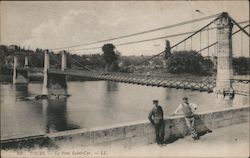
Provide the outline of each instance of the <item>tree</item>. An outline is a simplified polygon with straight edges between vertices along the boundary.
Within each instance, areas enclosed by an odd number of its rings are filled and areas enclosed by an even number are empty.
[[[212,72],[213,64],[211,60],[203,58],[200,54],[195,51],[178,51],[180,52],[175,52],[170,56],[168,61],[167,64],[167,71],[171,73],[188,73],[198,75],[207,75],[211,73]]]
[[[117,56],[114,50],[115,48],[116,47],[112,44],[105,44],[102,48],[103,53],[103,57],[105,61],[106,65],[105,69],[108,71],[117,71],[119,67],[118,66],[118,61],[117,63],[118,58],[118,54]]]
[[[246,57],[236,57],[235,59],[234,57],[232,62],[233,68],[236,74],[241,75],[246,75],[250,74],[250,58]]]

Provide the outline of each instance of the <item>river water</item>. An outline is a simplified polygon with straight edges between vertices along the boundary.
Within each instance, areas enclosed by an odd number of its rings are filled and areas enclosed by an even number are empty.
[[[189,101],[198,105],[198,112],[210,110],[217,108],[215,105],[216,95],[203,92],[202,93],[188,90],[181,90],[165,88],[151,87],[105,81],[85,81],[83,82],[68,82],[68,92],[71,96],[66,99],[42,100],[27,100],[27,97],[31,97],[42,93],[42,83],[30,83],[27,85],[0,84],[1,100],[1,139],[7,139],[38,135],[51,132],[68,130],[82,128],[87,128],[111,125],[128,122],[147,119],[148,113],[153,106],[151,101],[157,98],[164,111],[164,115],[166,116],[170,115],[181,102],[184,96],[189,98]],[[232,106],[237,106],[247,104],[247,97],[236,97]],[[238,100],[242,100],[244,102],[239,102]]]

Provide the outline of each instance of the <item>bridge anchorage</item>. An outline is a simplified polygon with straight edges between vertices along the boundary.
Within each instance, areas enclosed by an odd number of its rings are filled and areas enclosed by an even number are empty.
[[[79,70],[71,69],[67,68],[66,57],[65,51],[62,52],[61,65],[61,69],[50,68],[50,61],[49,52],[47,49],[44,53],[44,59],[43,80],[43,95],[55,96],[59,97],[68,95],[67,90],[67,75],[74,76],[87,77],[96,79],[133,84],[148,86],[152,86],[172,88],[181,89],[189,89],[193,91],[208,92],[214,92],[218,96],[222,97],[222,99],[227,98],[232,99],[234,95],[235,91],[233,84],[238,81],[239,82],[244,82],[249,83],[249,78],[245,79],[235,79],[233,75],[232,58],[232,35],[233,35],[240,31],[244,33],[249,37],[249,34],[244,30],[246,27],[243,28],[230,17],[228,13],[223,12],[223,13],[218,15],[215,19],[208,24],[197,31],[194,32],[189,36],[173,46],[170,47],[170,42],[166,40],[166,47],[164,51],[148,59],[148,61],[157,56],[164,53],[165,58],[171,54],[171,50],[175,49],[182,44],[186,45],[186,40],[192,40],[193,36],[198,34],[205,30],[209,30],[209,25],[216,23],[216,31],[217,41],[214,43],[204,48],[200,48],[200,52],[213,46],[217,45],[216,54],[215,52],[213,57],[217,56],[217,61],[215,62],[217,66],[217,74],[216,78],[211,77],[207,78],[200,79],[188,78],[178,78],[159,76],[152,76],[124,73],[109,72],[105,72],[93,71],[88,69],[84,70]],[[14,64],[13,83],[28,83],[28,71],[33,68],[28,67],[21,68],[17,66],[17,59],[15,56],[14,60]],[[239,26],[239,30],[233,33],[232,31],[234,23],[238,28]],[[28,65],[28,61],[25,57],[25,65]],[[201,33],[200,38],[201,40]]]

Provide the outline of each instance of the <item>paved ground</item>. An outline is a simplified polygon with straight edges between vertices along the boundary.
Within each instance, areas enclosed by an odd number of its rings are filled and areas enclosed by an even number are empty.
[[[209,133],[201,137],[199,141],[193,141],[190,136],[185,137],[184,139],[180,139],[175,142],[162,147],[155,144],[143,147],[139,147],[126,152],[126,156],[132,156],[155,157],[249,157],[250,155],[250,151],[249,153],[250,148],[249,144],[250,140],[249,133],[249,123],[243,123],[245,124],[240,124],[214,130],[212,133]]]
[[[47,157],[61,157],[65,158],[92,157],[172,157],[234,157],[246,157],[246,158],[250,156],[249,149],[250,148],[249,123],[240,124],[231,126],[217,129],[212,132],[207,134],[203,136],[197,141],[193,141],[191,137],[187,136],[172,143],[164,146],[159,146],[155,144],[139,147],[132,147],[132,149],[118,149],[112,148],[112,149],[100,147],[90,148],[85,148],[81,147],[77,148],[74,147],[67,151],[70,147],[65,148],[61,148],[58,150],[53,150],[41,149],[29,151],[22,151],[23,153],[18,153],[18,151],[11,152],[9,151],[2,151],[1,156],[4,157],[33,157],[31,158],[40,157],[38,158]]]

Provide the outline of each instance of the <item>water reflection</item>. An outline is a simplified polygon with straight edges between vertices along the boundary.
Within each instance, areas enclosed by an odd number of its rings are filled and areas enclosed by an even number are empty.
[[[75,129],[81,128],[79,126],[74,124],[68,119],[67,108],[67,99],[65,98],[61,98],[63,99],[55,99],[43,100],[43,108],[44,116],[46,123],[46,132],[48,133],[56,131],[61,131]]]
[[[20,99],[20,98],[24,99],[28,97],[30,95],[28,87],[28,84],[17,84],[13,85],[13,87],[16,95],[16,99]]]
[[[221,94],[214,94],[215,98],[214,96],[215,100],[215,108],[217,109],[231,107],[233,106],[233,98],[232,100],[229,96],[225,96]]]
[[[171,91],[172,93],[171,89],[167,88],[165,88],[166,95],[165,99],[168,100],[172,99],[171,98],[170,96],[172,95]]]
[[[139,120],[146,120],[148,113],[152,107],[152,99],[158,99],[164,111],[164,115],[167,116],[171,114],[182,101],[182,97],[188,97],[189,101],[198,105],[198,113],[215,109],[216,105],[219,105],[219,108],[225,108],[225,105],[236,106],[249,105],[249,96],[243,96],[235,95],[234,100],[225,100],[222,96],[218,96],[211,94],[188,90],[181,90],[165,88],[151,87],[112,82],[100,81],[88,81],[84,82],[68,82],[68,89],[71,96],[66,99],[44,100],[32,100],[36,94],[41,94],[43,84],[38,83],[26,85],[0,85],[1,92],[1,135],[12,136],[22,136],[42,134],[46,132],[60,131],[81,128],[87,128],[110,125]],[[24,98],[27,97],[31,100],[15,99],[20,97]]]
[[[106,84],[106,93],[104,90],[104,95],[105,97],[103,99],[103,103],[102,108],[103,106],[103,112],[98,114],[100,118],[104,118],[108,116],[109,116],[109,119],[107,120],[113,120],[115,116],[114,117],[114,113],[118,112],[116,111],[117,99],[117,93],[119,89],[118,87],[119,87],[117,82],[107,81]]]
[[[118,91],[118,83],[117,82],[107,81],[106,84],[106,88],[107,92]]]

